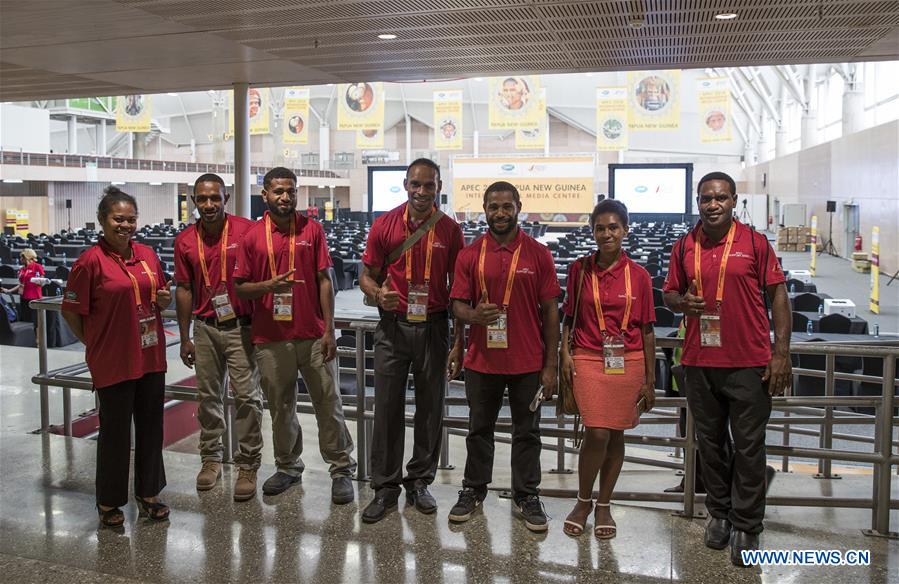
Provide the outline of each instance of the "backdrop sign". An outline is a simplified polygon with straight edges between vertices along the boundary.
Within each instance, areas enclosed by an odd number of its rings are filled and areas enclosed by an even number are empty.
[[[515,131],[515,150],[544,150],[546,146],[546,140],[548,129],[548,118],[546,112],[545,88],[542,88],[540,97],[538,101],[538,107],[540,119],[540,124],[535,128],[517,128]]]
[[[488,123],[490,129],[509,130],[520,128],[535,128],[539,127],[541,119],[540,101],[541,87],[539,76],[512,76],[492,78],[489,81]]]
[[[384,146],[384,132],[381,128],[377,129],[357,130],[356,135],[356,148],[363,150],[382,149]]]
[[[433,93],[434,144],[435,150],[461,150],[463,146],[463,118],[462,114],[463,100],[463,90],[441,90]]]
[[[677,70],[655,70],[657,71],[627,72],[628,90],[628,126],[631,131],[655,131],[678,130],[680,122],[680,86],[681,72]]]
[[[284,119],[283,144],[308,144],[309,109],[310,89],[306,87],[290,87],[285,90],[284,97]]]
[[[132,94],[134,95],[119,96],[116,100],[116,130],[120,132],[150,132],[151,126],[151,101],[150,96],[146,95]]]
[[[383,130],[384,118],[384,90],[383,83],[364,83],[341,84],[337,85],[338,130]]]
[[[728,78],[704,78],[698,80],[697,95],[698,95],[699,133],[701,143],[723,143],[732,141],[732,126],[730,85]]]
[[[876,314],[880,314],[879,299],[879,234],[880,230],[878,226],[872,228],[871,253],[871,264],[870,273],[871,277],[870,284],[871,291],[869,308],[872,313]]]
[[[628,146],[627,93],[627,87],[596,88],[596,120],[597,128],[596,135],[597,151],[611,151],[626,150]]]

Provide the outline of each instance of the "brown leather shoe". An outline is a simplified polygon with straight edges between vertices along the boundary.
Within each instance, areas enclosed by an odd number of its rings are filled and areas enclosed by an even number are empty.
[[[234,486],[233,497],[234,501],[240,502],[250,500],[256,495],[257,487],[257,473],[256,469],[239,469],[238,476]]]
[[[203,462],[202,468],[198,474],[196,480],[196,487],[198,491],[206,491],[212,489],[216,484],[222,473],[220,461],[208,460]]]

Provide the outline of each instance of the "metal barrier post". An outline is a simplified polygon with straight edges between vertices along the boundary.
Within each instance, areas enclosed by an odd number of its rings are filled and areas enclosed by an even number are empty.
[[[550,470],[550,474],[572,474],[573,470],[565,467],[565,438],[560,435],[557,439],[557,461],[556,468]],[[560,411],[557,415],[557,427],[561,429],[565,428],[564,414]]]
[[[453,470],[455,467],[450,463],[449,440],[449,432],[447,427],[443,426],[441,431],[442,435],[441,442],[441,450],[439,459],[438,468],[444,470]],[[444,386],[444,394],[443,415],[444,419],[449,414],[448,407],[445,401],[449,387],[449,382],[447,381]]]
[[[696,514],[694,514],[696,461],[694,420],[689,407],[687,407],[685,430],[685,445],[683,453],[684,471],[684,500],[683,517],[692,519]]]
[[[824,409],[824,419],[819,440],[819,444],[821,448],[828,449],[832,448],[833,420],[833,406],[827,405]],[[832,398],[835,392],[834,390],[835,382],[834,376],[835,372],[835,361],[836,355],[830,352],[826,357],[825,397]],[[842,477],[832,473],[832,461],[829,459],[819,459],[818,467],[819,471],[814,478],[823,479],[838,479]]]
[[[71,388],[67,387],[62,388],[63,402],[63,417],[64,435],[70,437],[72,436],[72,419],[71,396]]]
[[[37,341],[39,356],[39,372],[41,376],[46,376],[48,369],[47,338],[46,323],[46,309],[39,307],[36,312],[37,322]],[[40,431],[45,434],[49,429],[49,390],[47,385],[42,384],[39,386],[40,402],[40,416],[41,422]]]
[[[881,456],[880,461],[875,465],[873,499],[874,503],[872,512],[873,518],[873,529],[864,531],[867,534],[899,539],[899,533],[890,531],[890,501],[892,442],[892,422],[896,372],[896,360],[894,356],[884,357],[883,376],[883,399],[881,407],[878,413],[878,422],[876,426],[876,437],[875,452]]]
[[[223,447],[222,460],[223,464],[232,462],[235,440],[234,430],[235,414],[235,409],[230,403],[230,377],[227,371],[223,380],[223,399],[225,431],[222,436]]]
[[[357,480],[365,480],[369,479],[368,437],[366,429],[367,424],[366,415],[367,411],[365,389],[366,375],[365,360],[365,334],[363,328],[356,328],[355,332],[356,340],[356,403],[357,463]]]

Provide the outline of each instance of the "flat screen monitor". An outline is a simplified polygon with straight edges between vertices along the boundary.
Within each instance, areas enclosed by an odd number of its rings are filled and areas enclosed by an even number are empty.
[[[609,184],[610,198],[618,200],[626,205],[629,214],[662,215],[684,215],[689,213],[693,165],[689,163],[681,164],[609,164]]]
[[[388,211],[407,201],[408,196],[403,186],[407,168],[403,166],[368,166],[369,209],[372,213],[377,214]]]

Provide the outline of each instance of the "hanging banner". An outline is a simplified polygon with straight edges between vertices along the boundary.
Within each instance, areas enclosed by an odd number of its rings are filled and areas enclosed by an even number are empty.
[[[382,129],[369,129],[367,130],[358,130],[356,133],[356,148],[364,150],[380,149],[384,149],[384,134]]]
[[[697,86],[700,138],[701,143],[715,143],[730,142],[732,137],[731,98],[729,78],[705,78],[698,80],[698,88]]]
[[[383,83],[356,83],[354,84],[339,84],[337,88],[338,120],[338,130],[383,130],[384,118],[384,92]]]
[[[680,86],[681,72],[677,70],[660,70],[656,71],[627,72],[628,87],[628,126],[631,131],[645,131],[678,130],[680,122]]]
[[[816,276],[817,239],[817,216],[813,215],[811,219],[810,244],[810,250],[811,248],[810,257],[809,271],[812,277]]]
[[[149,132],[151,127],[151,103],[150,96],[134,94],[132,95],[120,96],[116,98],[116,131],[123,132]]]
[[[463,148],[462,125],[463,90],[433,91],[434,146],[435,150],[459,150]]]
[[[873,314],[880,314],[879,298],[879,227],[875,226],[872,230],[871,251],[871,267],[870,271],[871,277],[870,285],[871,291],[869,309]]]
[[[26,236],[30,233],[29,218],[29,210],[6,209],[5,222],[4,226],[7,228],[12,228],[16,236]]]
[[[310,91],[309,87],[291,87],[284,90],[284,117],[283,144],[308,144],[308,136],[309,107]]]
[[[539,127],[541,118],[540,114],[539,99],[541,92],[540,76],[511,76],[491,78],[489,82],[488,124],[490,129],[500,129],[535,128]]]
[[[248,100],[249,134],[254,135],[266,134],[270,133],[270,114],[269,114],[271,99],[269,89],[264,89],[250,88],[248,91]],[[231,138],[234,134],[234,95],[232,90],[229,94],[229,131],[226,138]]]
[[[626,150],[628,146],[627,97],[627,87],[610,87],[608,88],[596,88],[596,147],[598,151],[611,151]]]
[[[540,113],[540,124],[535,128],[517,128],[515,131],[515,149],[520,150],[544,150],[546,146],[546,137],[548,129],[548,118],[546,112],[546,101],[545,97],[546,89],[542,87],[540,97],[538,101],[538,109]]]

